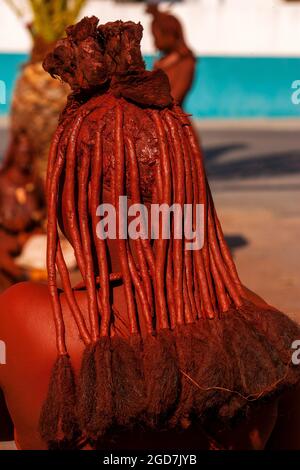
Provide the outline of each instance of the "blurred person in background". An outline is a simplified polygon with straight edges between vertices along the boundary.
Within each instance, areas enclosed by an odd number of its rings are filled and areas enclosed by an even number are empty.
[[[37,230],[40,231],[45,214],[44,206],[45,206],[42,182],[35,176],[32,162],[34,154],[31,147],[29,138],[24,130],[18,134],[18,136],[8,150],[5,161],[0,170],[0,237],[1,241],[0,248],[0,292],[15,282],[21,281],[26,278],[25,273],[15,262],[15,256],[21,252],[23,246],[26,242]]]
[[[155,46],[163,55],[154,64],[154,69],[161,69],[166,73],[169,79],[171,87],[171,92],[174,99],[181,105],[182,105],[193,83],[195,68],[195,57],[193,53],[186,44],[184,37],[183,29],[179,20],[168,12],[163,12],[159,10],[157,5],[153,4],[149,4],[146,10],[153,18],[151,27],[154,40]]]

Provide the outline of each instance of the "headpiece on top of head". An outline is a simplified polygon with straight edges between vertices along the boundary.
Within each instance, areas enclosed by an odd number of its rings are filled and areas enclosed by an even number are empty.
[[[116,96],[125,98],[142,105],[151,105],[159,107],[166,107],[172,103],[168,78],[162,71],[147,72],[141,53],[140,44],[143,29],[141,25],[130,21],[126,22],[118,21],[98,26],[98,19],[94,17],[86,17],[77,24],[67,28],[67,36],[59,41],[53,51],[46,56],[43,66],[53,77],[60,77],[64,82],[68,83],[74,92],[99,91],[105,91],[109,90]]]

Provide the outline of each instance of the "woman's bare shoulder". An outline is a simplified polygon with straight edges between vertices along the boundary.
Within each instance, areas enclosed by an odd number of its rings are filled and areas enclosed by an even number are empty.
[[[55,353],[56,341],[56,333],[50,296],[47,284],[31,282],[22,282],[11,287],[0,295],[0,339],[6,342],[11,351],[20,351],[20,343],[25,346],[31,344],[33,349],[38,349],[42,347],[44,353]],[[64,293],[60,292],[60,302],[62,314],[66,329],[66,339],[72,352],[81,349],[81,341],[78,342],[78,331],[76,323],[70,310]],[[85,292],[76,292],[75,295],[77,303],[81,310],[84,317],[88,316],[86,296]]]
[[[10,339],[12,335],[19,336],[26,332],[34,332],[38,326],[45,321],[51,311],[51,305],[47,285],[31,282],[22,282],[12,286],[3,292],[0,296],[0,335],[3,340]]]
[[[12,315],[15,316],[28,310],[33,311],[39,311],[42,303],[43,308],[50,306],[50,302],[47,285],[46,284],[31,282],[28,281],[15,284],[4,291],[0,296],[0,326],[4,318],[8,316],[11,318]]]
[[[261,297],[260,296],[249,289],[247,287],[243,286],[243,297],[253,303],[258,307],[265,309],[272,310],[276,311],[277,309],[271,305],[269,304]]]
[[[0,302],[2,305],[5,301],[9,305],[13,304],[15,306],[27,300],[37,296],[38,298],[41,296],[45,299],[46,296],[48,296],[48,289],[47,284],[29,281],[25,281],[23,282],[19,282],[10,287],[4,291],[0,295]]]
[[[25,302],[32,301],[40,300],[42,298],[44,302],[47,300],[49,301],[49,297],[47,284],[34,282],[30,281],[25,281],[23,282],[17,283],[7,289],[1,293],[0,298],[0,305],[14,308],[23,307]]]
[[[13,383],[16,377],[21,376],[25,369],[28,377],[33,369],[34,358],[38,356],[36,351],[43,351],[43,345],[45,345],[44,352],[48,354],[49,350],[54,349],[55,345],[55,339],[48,338],[47,330],[54,332],[50,320],[50,315],[51,311],[48,290],[46,285],[30,282],[21,282],[9,288],[0,295],[0,339],[5,346],[6,356],[5,366],[1,367],[0,374],[0,382],[5,385]],[[43,358],[45,353],[41,352]]]

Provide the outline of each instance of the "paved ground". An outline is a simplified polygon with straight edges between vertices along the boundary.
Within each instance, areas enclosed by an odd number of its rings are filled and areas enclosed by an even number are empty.
[[[227,238],[232,248],[242,281],[250,288],[259,294],[272,304],[300,320],[300,291],[299,286],[300,270],[300,132],[277,129],[275,130],[261,128],[253,129],[225,129],[210,129],[204,128],[201,133],[206,157],[206,165],[217,209]]]
[[[234,252],[235,259],[243,282],[250,288],[262,296],[269,302],[300,320],[300,297],[299,293],[300,265],[300,132],[294,127],[291,131],[287,125],[265,126],[255,123],[250,126],[219,125],[203,126],[199,122],[206,158],[206,165],[216,205],[228,240]],[[0,156],[6,144],[6,132],[0,129]]]
[[[5,147],[6,149],[7,139],[7,133],[2,125],[0,128],[0,157],[2,158]]]

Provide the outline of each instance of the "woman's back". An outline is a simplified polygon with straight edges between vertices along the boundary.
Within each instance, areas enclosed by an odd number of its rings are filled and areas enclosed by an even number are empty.
[[[47,393],[52,367],[56,357],[56,348],[51,305],[47,285],[28,282],[15,285],[0,296],[0,305],[1,339],[6,344],[6,365],[0,365],[0,388],[4,391],[6,401],[15,429],[15,437],[18,447],[24,450],[48,448],[41,438],[38,431],[41,409]],[[188,429],[179,431],[141,432],[141,429],[121,433],[110,442],[103,442],[103,449],[163,449],[194,449],[204,450],[216,446],[214,440],[205,434],[200,425],[193,425]],[[249,417],[247,425],[243,423],[231,432],[221,433],[219,438],[225,441],[217,443],[222,446],[229,445],[233,448],[262,448],[270,435],[276,418],[277,402],[269,406],[263,406],[263,418],[261,409]],[[78,331],[63,293],[61,299],[67,334],[66,339],[71,360],[75,373],[79,374],[84,345],[78,336]],[[79,306],[87,319],[88,315],[87,296],[86,291],[78,290],[75,295]],[[120,325],[126,323],[126,313],[122,307],[122,296],[117,288],[116,303],[120,317]],[[92,449],[90,443],[79,439],[78,448]],[[216,431],[219,425],[216,421],[215,425]]]

